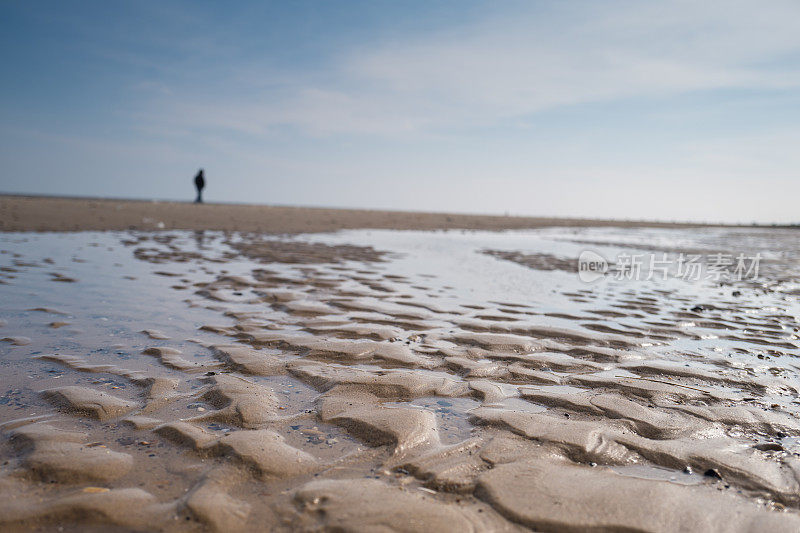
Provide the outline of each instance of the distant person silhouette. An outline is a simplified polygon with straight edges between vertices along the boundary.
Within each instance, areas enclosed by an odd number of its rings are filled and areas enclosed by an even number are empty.
[[[202,196],[202,191],[205,186],[204,172],[201,168],[194,179],[194,183],[197,190],[197,195],[195,203],[203,203]]]

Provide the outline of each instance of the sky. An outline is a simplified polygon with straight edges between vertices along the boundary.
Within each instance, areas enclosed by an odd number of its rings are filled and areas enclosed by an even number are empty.
[[[207,201],[547,216],[683,221],[787,223],[800,221],[800,1],[512,1],[494,2],[415,0],[234,2],[126,1],[2,1],[0,7],[0,192],[155,199],[193,200],[193,174],[205,168]]]

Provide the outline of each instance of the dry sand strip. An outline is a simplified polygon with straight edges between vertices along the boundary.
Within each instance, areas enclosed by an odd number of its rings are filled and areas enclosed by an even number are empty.
[[[233,204],[196,204],[185,202],[0,195],[0,231],[71,231],[188,229],[280,233],[304,233],[325,232],[346,229],[368,229],[429,230],[444,229],[497,230],[563,226],[666,227],[697,227],[697,224],[616,220],[601,220],[431,213]]]

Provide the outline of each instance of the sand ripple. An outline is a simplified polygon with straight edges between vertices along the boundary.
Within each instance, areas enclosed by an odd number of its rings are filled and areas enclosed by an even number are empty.
[[[765,283],[686,290],[673,283],[608,284],[593,289],[572,278],[573,258],[553,253],[475,248],[472,261],[530,280],[545,280],[540,301],[515,301],[511,292],[490,298],[469,296],[474,287],[443,267],[430,274],[423,259],[412,273],[400,253],[367,245],[329,243],[241,234],[136,233],[76,236],[86,241],[68,267],[21,254],[4,270],[4,284],[21,288],[4,308],[2,362],[6,371],[0,401],[0,427],[3,433],[1,491],[15,496],[0,502],[0,527],[14,529],[61,524],[155,530],[322,530],[475,531],[494,530],[797,531],[800,527],[800,427],[797,416],[798,324],[791,263],[772,262]],[[115,243],[120,273],[95,280],[89,269]],[[739,237],[720,235],[707,249],[727,249]],[[95,302],[121,295],[112,305],[94,310],[83,291]],[[58,286],[51,294],[30,295],[38,283]],[[41,276],[42,262],[59,275]],[[52,313],[70,317],[54,327]],[[157,294],[137,294],[152,284]]]

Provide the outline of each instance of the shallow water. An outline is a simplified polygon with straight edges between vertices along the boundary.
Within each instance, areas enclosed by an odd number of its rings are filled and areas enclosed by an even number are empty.
[[[685,516],[700,516],[711,501],[754,520],[762,515],[791,531],[800,505],[797,338],[800,246],[792,229],[687,229],[551,228],[523,233],[354,231],[288,238],[212,232],[0,234],[0,426],[2,430],[0,491],[18,496],[0,505],[0,522],[13,529],[57,523],[78,529],[91,524],[153,529],[302,529],[388,525],[394,508],[417,509],[426,528],[446,511],[477,528],[560,527],[642,527],[647,515],[624,494],[653,489],[685,503]],[[544,493],[545,500],[567,489],[586,508],[601,504],[579,490],[582,485],[620,484],[620,515],[607,516],[605,507],[583,520],[550,506],[530,510],[504,491],[526,469],[544,472],[573,473]],[[587,249],[617,264],[625,254],[667,254],[671,270],[665,279],[615,279],[611,273],[590,284],[579,280],[576,258]],[[708,255],[760,255],[759,276],[740,280],[709,276]],[[705,255],[702,279],[686,280],[674,270],[678,254]],[[360,505],[385,507],[384,519],[360,510]],[[347,495],[362,490],[378,499],[359,503]],[[521,491],[534,490],[534,482],[523,482]]]

